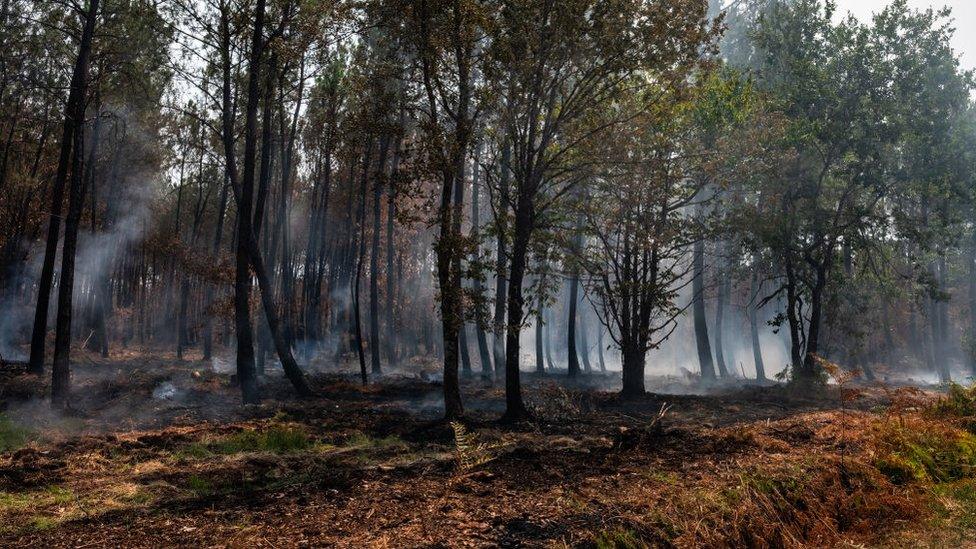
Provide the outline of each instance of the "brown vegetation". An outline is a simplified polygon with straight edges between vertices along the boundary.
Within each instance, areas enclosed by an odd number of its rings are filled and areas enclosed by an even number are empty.
[[[437,384],[397,374],[365,389],[358,386],[352,372],[311,375],[312,385],[324,396],[311,401],[291,401],[285,378],[268,379],[264,390],[283,401],[241,408],[226,375],[159,360],[122,376],[136,361],[130,362],[92,363],[80,369],[78,384],[86,389],[75,416],[44,422],[19,395],[0,427],[0,439],[32,417],[36,426],[19,434],[24,447],[0,454],[0,520],[3,544],[56,547],[93,545],[278,547],[302,545],[363,547],[550,545],[617,547],[949,545],[973,538],[972,519],[976,510],[976,438],[968,430],[974,404],[972,393],[959,389],[943,400],[923,391],[861,388],[859,397],[845,404],[833,388],[814,398],[800,398],[785,387],[732,389],[705,396],[650,395],[634,402],[583,384],[567,387],[536,378],[527,385],[527,404],[545,421],[506,429],[491,421],[503,407],[504,392],[471,381],[463,386],[470,418],[462,425],[441,422]],[[16,376],[2,381],[6,396],[18,393]],[[168,382],[175,392],[161,395],[158,389]]]

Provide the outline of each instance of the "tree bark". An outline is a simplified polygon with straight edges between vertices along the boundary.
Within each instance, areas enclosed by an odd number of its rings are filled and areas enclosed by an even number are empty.
[[[389,135],[381,138],[378,163],[374,185],[372,219],[373,231],[371,245],[370,268],[370,341],[371,368],[372,374],[380,374],[382,370],[381,365],[379,291],[379,265],[383,184],[385,177],[385,167],[390,141]]]
[[[364,350],[361,317],[360,292],[363,262],[365,255],[365,211],[368,177],[371,164],[371,156],[373,144],[372,138],[368,138],[365,144],[363,170],[359,195],[360,199],[357,216],[357,224],[359,228],[356,264],[352,291],[353,311],[353,327],[357,356],[360,367],[361,381],[364,386],[368,384],[368,377]]]
[[[752,271],[751,284],[751,291],[752,303],[749,308],[749,312],[750,332],[754,358],[754,362],[756,373],[756,380],[765,382],[766,378],[765,368],[762,353],[758,324],[758,308],[759,276],[758,267],[754,266]]]
[[[505,324],[507,283],[507,252],[506,248],[507,238],[506,234],[507,230],[508,213],[510,209],[509,184],[510,174],[511,146],[507,138],[502,145],[502,154],[500,166],[499,199],[498,210],[496,222],[497,226],[495,275],[495,302],[493,332],[493,348],[495,376],[504,375],[503,366],[506,360],[505,345]]]
[[[83,175],[84,135],[83,126],[79,125],[72,134],[75,140],[73,154],[68,202],[59,286],[51,392],[52,406],[57,409],[66,409],[69,405],[70,379],[70,355],[75,258],[80,221],[84,202],[85,188]],[[96,8],[90,8],[87,18],[94,21]],[[92,5],[97,5],[97,0],[92,0]]]
[[[471,237],[474,243],[476,261],[480,254],[480,163],[480,156],[481,148],[479,143],[473,160],[471,215],[472,222]],[[486,323],[483,314],[483,309],[479,306],[476,312],[475,329],[481,366],[481,377],[489,381],[492,377],[493,368],[486,333]],[[484,288],[480,276],[475,276],[473,282],[473,292],[479,301],[484,295]]]
[[[506,390],[506,410],[502,420],[516,422],[531,418],[522,398],[520,379],[520,336],[524,303],[522,287],[527,266],[526,261],[529,242],[533,226],[534,217],[531,204],[521,196],[515,212],[515,231],[508,284],[508,318],[506,334],[506,374],[505,378]]]
[[[646,354],[638,342],[628,342],[623,347],[623,357],[622,372],[623,384],[621,395],[628,398],[635,398],[645,395],[645,388],[644,375],[646,359]]]
[[[724,320],[729,300],[730,286],[729,272],[723,272],[718,274],[722,279],[718,285],[718,293],[716,306],[715,333],[714,337],[715,341],[715,352],[719,375],[723,378],[729,378],[730,372],[725,357],[723,339],[724,341]]]
[[[38,375],[43,374],[47,321],[61,221],[62,206],[69,167],[72,162],[73,147],[76,141],[75,136],[84,122],[85,108],[89,77],[90,56],[99,0],[90,0],[79,44],[79,51],[73,70],[68,98],[66,103],[58,163],[52,191],[52,204],[44,257],[40,279],[31,342],[28,371]]]
[[[567,345],[568,371],[568,377],[573,378],[578,376],[581,372],[578,354],[577,353],[577,338],[576,327],[579,280],[579,273],[575,268],[569,282],[568,316],[566,338]]]
[[[704,242],[700,240],[694,243],[693,250],[693,311],[695,335],[701,375],[704,380],[710,381],[715,380],[716,376],[708,333],[704,299]]]
[[[390,366],[395,366],[397,362],[397,341],[395,308],[396,304],[395,271],[394,261],[395,255],[395,225],[397,184],[401,154],[402,140],[397,134],[394,150],[390,177],[387,187],[387,223],[386,232],[387,236],[386,259],[386,339],[387,359]]]

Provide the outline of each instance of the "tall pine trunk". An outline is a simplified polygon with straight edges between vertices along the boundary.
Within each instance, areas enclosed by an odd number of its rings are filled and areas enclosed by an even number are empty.
[[[758,318],[758,310],[759,276],[758,265],[754,265],[752,270],[751,283],[751,296],[752,302],[749,307],[749,313],[750,331],[757,381],[766,381],[766,375],[759,335]]]
[[[577,336],[576,329],[579,280],[579,272],[575,268],[569,282],[568,316],[566,337],[567,347],[568,369],[568,377],[573,378],[578,376],[581,372],[577,349]]]
[[[510,198],[509,191],[511,148],[510,142],[506,139],[502,146],[502,154],[500,166],[499,199],[497,218],[496,257],[495,270],[495,301],[493,331],[493,344],[494,368],[496,377],[503,374],[503,368],[506,359],[505,346],[506,331],[505,324],[507,285],[507,268],[508,262],[506,245],[507,241],[507,222],[510,209],[509,202]]]
[[[524,197],[520,197],[515,212],[515,227],[510,272],[508,282],[508,319],[506,333],[505,383],[506,389],[506,409],[503,419],[510,422],[517,422],[531,417],[523,401],[520,379],[520,336],[524,306],[523,283],[527,265],[528,248],[533,226],[533,213],[529,201]]]
[[[90,0],[79,44],[79,52],[74,66],[65,110],[57,169],[52,190],[52,204],[34,319],[31,341],[29,361],[29,371],[39,375],[43,373],[48,314],[61,221],[62,206],[69,167],[73,160],[73,148],[77,140],[74,135],[81,130],[85,114],[85,104],[88,86],[91,49],[98,8],[99,0]]]
[[[72,310],[76,248],[85,192],[83,175],[84,133],[83,126],[79,126],[74,133],[74,143],[68,202],[59,286],[51,392],[52,406],[63,409],[69,407],[70,375],[70,354],[72,319]],[[87,16],[94,19],[95,13],[92,9]]]
[[[370,264],[370,342],[371,370],[373,374],[380,374],[382,370],[381,364],[379,293],[379,264],[383,183],[386,177],[385,166],[390,143],[389,135],[381,137],[378,165],[374,180],[372,233]]]
[[[471,217],[472,221],[471,237],[474,243],[476,261],[480,253],[480,173],[480,146],[478,144],[473,164]],[[491,380],[493,370],[486,332],[486,323],[480,307],[476,312],[475,330],[477,341],[481,366],[482,378]],[[480,276],[476,276],[473,281],[473,290],[476,298],[480,300],[485,292]]]
[[[705,380],[715,380],[716,376],[708,333],[704,299],[704,243],[701,239],[694,243],[693,250],[693,313],[695,336],[701,376]]]

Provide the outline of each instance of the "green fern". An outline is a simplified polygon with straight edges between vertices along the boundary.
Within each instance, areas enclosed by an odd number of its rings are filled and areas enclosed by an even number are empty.
[[[497,450],[503,446],[502,444],[486,443],[480,440],[476,434],[468,431],[462,423],[456,422],[451,422],[451,426],[454,432],[455,444],[455,454],[459,471],[469,471],[485,464],[497,458]]]

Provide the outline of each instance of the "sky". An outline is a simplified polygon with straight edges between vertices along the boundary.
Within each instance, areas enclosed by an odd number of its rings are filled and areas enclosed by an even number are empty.
[[[912,8],[923,9],[930,7],[939,8],[945,6],[952,8],[952,16],[955,22],[956,32],[953,41],[954,48],[961,57],[963,67],[970,69],[976,69],[976,0],[909,0],[908,3]],[[879,11],[891,1],[889,0],[837,0],[838,11],[847,11],[851,12],[863,21],[869,21],[872,13]]]

